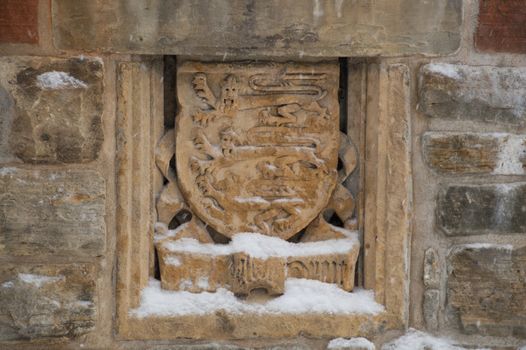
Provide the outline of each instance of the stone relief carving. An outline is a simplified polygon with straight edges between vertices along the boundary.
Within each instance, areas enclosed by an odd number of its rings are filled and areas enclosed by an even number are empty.
[[[255,289],[263,289],[270,295],[282,295],[286,277],[314,279],[335,284],[348,291],[353,290],[355,265],[359,250],[359,245],[352,217],[354,210],[353,196],[342,184],[357,166],[355,149],[348,137],[339,131],[338,64],[256,64],[242,63],[220,64],[188,62],[180,65],[177,76],[179,108],[175,130],[168,131],[159,143],[156,152],[156,162],[167,181],[157,203],[158,221],[155,246],[158,252],[162,287],[170,290],[213,291],[220,287],[228,288],[238,295],[247,295]],[[168,224],[182,211],[191,213],[191,220],[180,225],[174,230],[168,230]],[[326,220],[334,214],[343,222],[343,227],[336,227]]]

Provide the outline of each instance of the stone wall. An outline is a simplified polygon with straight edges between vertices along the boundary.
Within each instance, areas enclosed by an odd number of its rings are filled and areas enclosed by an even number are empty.
[[[128,83],[131,93],[149,91],[147,83],[121,79],[119,66],[145,70],[143,79],[159,78],[149,73],[164,55],[188,55],[209,60],[254,58],[311,61],[326,57],[349,57],[349,82],[360,82],[370,90],[349,87],[349,101],[361,101],[360,109],[351,104],[349,112],[368,109],[367,117],[383,113],[385,118],[401,110],[410,114],[413,188],[410,265],[408,292],[390,303],[407,303],[407,322],[386,333],[380,325],[366,336],[379,347],[411,327],[446,336],[467,347],[513,349],[526,344],[526,64],[525,5],[520,1],[504,0],[288,1],[286,6],[278,1],[213,1],[210,7],[188,1],[164,2],[154,0],[143,6],[134,1],[2,0],[0,8],[0,236],[0,349],[197,349],[236,348],[324,349],[330,339],[305,336],[295,339],[254,339],[250,341],[128,341],[118,331],[116,295],[118,288],[117,213],[127,209],[117,206],[117,181],[123,136],[119,87]],[[379,104],[372,92],[377,81],[390,89]],[[135,118],[143,112],[139,104],[131,107]],[[393,98],[404,104],[390,110]],[[370,158],[363,160],[366,166],[376,166]],[[363,67],[363,75],[355,75],[357,67]],[[391,215],[399,208],[389,207]],[[394,135],[389,144],[397,145]]]
[[[525,199],[523,193],[526,165],[526,140],[524,118],[525,57],[514,53],[524,52],[526,46],[519,41],[520,31],[504,29],[523,15],[518,10],[513,13],[503,11],[517,4],[505,1],[482,1],[465,4],[465,12],[464,35],[464,44],[455,55],[418,66],[415,71],[415,127],[413,131],[414,152],[413,159],[415,192],[413,244],[412,249],[412,324],[469,343],[492,348],[513,348],[526,342],[524,338],[525,290],[523,251],[526,242],[524,236]],[[508,40],[511,35],[517,40]]]

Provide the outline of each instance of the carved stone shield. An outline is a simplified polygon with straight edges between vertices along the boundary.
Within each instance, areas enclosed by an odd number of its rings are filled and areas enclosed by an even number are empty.
[[[176,165],[180,189],[194,214],[221,234],[230,237],[239,232],[257,232],[286,239],[290,238],[307,226],[326,207],[337,181],[337,174],[339,139],[339,106],[338,101],[339,71],[337,63],[311,64],[219,64],[186,62],[178,67],[177,88],[180,107],[176,125]]]

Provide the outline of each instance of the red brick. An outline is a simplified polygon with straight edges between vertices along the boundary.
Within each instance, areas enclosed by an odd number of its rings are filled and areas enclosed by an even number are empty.
[[[38,0],[0,0],[0,43],[20,43],[37,44],[39,39],[38,34]]]
[[[522,0],[480,0],[479,21],[478,27],[475,36],[475,45],[478,50],[482,51],[495,52],[526,53],[526,1]]]

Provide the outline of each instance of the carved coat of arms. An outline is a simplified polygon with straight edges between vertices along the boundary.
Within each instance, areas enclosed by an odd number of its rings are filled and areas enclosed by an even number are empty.
[[[351,194],[342,184],[356,166],[356,154],[347,136],[339,131],[339,66],[334,63],[308,64],[223,63],[219,64],[188,62],[178,66],[177,89],[179,107],[175,129],[164,137],[158,148],[157,163],[168,182],[161,194],[157,206],[159,221],[168,224],[173,216],[185,208],[193,214],[192,221],[177,229],[177,233],[161,233],[156,244],[160,256],[161,282],[164,288],[197,291],[212,291],[221,286],[229,286],[236,293],[247,294],[254,288],[263,287],[271,294],[282,294],[284,279],[288,277],[310,278],[337,284],[350,291],[354,284],[354,267],[360,245],[349,229],[354,203]],[[277,244],[277,253],[270,258],[260,259],[233,245],[217,250],[206,226],[215,232],[234,240],[238,234],[251,232],[261,234],[250,238],[255,245]],[[326,221],[327,217],[336,214],[344,224],[344,228],[335,227]],[[341,246],[335,250],[326,250],[331,244],[315,243],[335,239],[341,240]],[[265,241],[265,236],[278,237],[279,241]],[[301,243],[285,242],[295,236]],[[170,164],[175,151],[175,171]],[[198,285],[205,278],[206,284]],[[196,245],[187,239],[198,241]]]
[[[238,232],[256,232],[287,239],[306,227],[327,204],[336,184],[339,140],[339,116],[337,96],[338,74],[334,66],[318,66],[315,72],[299,65],[270,65],[238,66],[225,64],[196,72],[194,67],[181,67],[179,86],[187,86],[178,90],[181,107],[176,126],[176,163],[180,188],[193,211],[216,230],[229,237]]]

